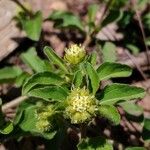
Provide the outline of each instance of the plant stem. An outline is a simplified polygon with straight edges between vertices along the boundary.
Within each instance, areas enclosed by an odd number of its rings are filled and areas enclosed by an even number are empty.
[[[146,82],[147,78],[146,76],[142,70],[138,63],[136,63],[136,60],[134,56],[132,56],[128,50],[125,50],[125,52],[127,55],[131,60],[141,75]]]
[[[136,6],[136,0],[132,0],[131,3],[133,6],[134,10],[136,14],[139,25],[139,27],[141,31],[143,39],[144,45],[146,50],[146,54],[148,65],[149,68],[150,66],[150,59],[148,55],[149,51],[148,47],[146,43],[146,36],[144,30],[144,28],[142,22],[141,17],[139,13],[139,12],[135,6]]]
[[[107,12],[112,4],[113,4],[114,0],[109,0],[107,3],[103,12],[100,19],[100,22],[101,24],[104,18],[107,13]]]
[[[139,25],[143,38],[144,45],[146,50],[146,54],[148,63],[148,67],[150,64],[150,58],[148,56],[148,50],[149,52],[148,47],[145,41],[146,41],[146,37],[143,26],[140,15],[139,14],[137,10],[136,11],[135,9],[136,13],[138,19]]]
[[[26,12],[31,18],[33,16],[32,12],[27,9],[24,5],[17,0],[10,0],[13,1],[15,3],[25,11],[23,12]]]
[[[83,43],[83,45],[85,48],[90,44],[91,40],[91,36],[87,33],[85,40]]]

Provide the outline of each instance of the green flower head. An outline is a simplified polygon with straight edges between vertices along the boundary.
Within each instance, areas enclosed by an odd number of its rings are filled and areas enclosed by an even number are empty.
[[[66,102],[67,100],[67,105],[65,111],[65,117],[71,120],[71,123],[76,124],[82,123],[88,121],[94,116],[95,116],[95,112],[97,111],[97,105],[96,98],[92,95],[90,94],[88,90],[85,87],[81,89],[79,88],[74,88],[71,92],[69,96],[68,95]]]
[[[52,105],[49,105],[45,106],[47,105],[42,105],[38,110],[37,108],[36,115],[37,119],[36,126],[37,129],[42,132],[45,132],[52,128],[52,124],[51,123],[53,119],[54,110]]]
[[[65,53],[64,58],[67,62],[74,65],[80,63],[84,58],[86,54],[86,53],[85,49],[80,45],[74,44],[69,47],[70,48],[65,49]]]

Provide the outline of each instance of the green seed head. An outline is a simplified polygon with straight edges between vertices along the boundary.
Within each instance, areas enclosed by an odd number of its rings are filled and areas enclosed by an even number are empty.
[[[53,119],[54,109],[53,111],[53,106],[51,105],[45,106],[47,105],[42,105],[36,112],[37,121],[36,123],[36,127],[39,131],[44,132],[49,131],[47,130],[51,129],[52,125],[51,123]]]
[[[65,110],[65,117],[71,119],[71,123],[76,124],[82,123],[88,121],[94,116],[97,109],[96,102],[96,100],[94,96],[90,94],[88,90],[84,88],[80,89],[81,88],[76,88],[72,90],[70,94],[67,98],[67,106]]]
[[[84,58],[86,54],[86,53],[85,49],[80,45],[74,44],[69,47],[70,48],[65,49],[65,54],[64,59],[69,63],[74,65],[80,63]]]

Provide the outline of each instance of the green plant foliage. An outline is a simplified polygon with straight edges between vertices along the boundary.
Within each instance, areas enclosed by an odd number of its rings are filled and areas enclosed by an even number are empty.
[[[138,0],[137,3],[136,8],[140,10],[144,8],[145,6],[149,4],[149,0]]]
[[[87,62],[86,65],[86,67],[87,73],[90,79],[92,88],[92,93],[95,94],[99,87],[99,78],[97,73],[91,64]]]
[[[119,6],[119,8],[122,7],[127,3],[129,2],[126,0],[116,0],[118,1],[114,0],[113,0],[111,4],[111,8],[114,9],[118,9]]]
[[[16,78],[15,83],[16,87],[21,87],[30,76],[28,73],[24,72]]]
[[[3,134],[8,134],[13,131],[13,123],[12,122],[8,122],[6,123],[1,126],[0,127],[0,133]]]
[[[60,28],[75,28],[81,30],[79,31],[84,31],[84,28],[80,19],[81,18],[79,18],[70,12],[56,11],[55,11],[47,18],[55,22],[55,27]]]
[[[32,100],[32,98],[27,98],[25,102],[24,100],[18,107],[16,111],[16,115],[13,121],[14,126],[15,125],[19,124],[19,122],[20,122],[23,115],[23,112],[26,108],[31,106],[32,104],[31,102],[31,104],[28,102]]]
[[[150,131],[150,119],[145,119],[144,122],[144,128]]]
[[[56,150],[60,149],[97,150],[108,150],[119,149],[120,141],[124,150],[146,150],[142,147],[128,147],[130,139],[126,139],[126,135],[118,141],[118,137],[114,136],[114,129],[120,129],[121,113],[118,109],[125,111],[126,118],[139,123],[143,128],[141,135],[133,132],[133,135],[138,135],[139,141],[135,141],[130,145],[141,146],[142,144],[146,147],[146,142],[150,142],[150,118],[144,118],[142,107],[136,105],[136,101],[129,101],[136,99],[143,98],[145,94],[144,89],[126,84],[112,83],[107,84],[108,82],[102,80],[107,80],[115,78],[129,77],[132,73],[132,69],[127,65],[116,63],[118,60],[118,54],[122,56],[121,50],[118,50],[117,46],[130,50],[134,56],[139,53],[144,44],[150,45],[149,35],[150,23],[150,15],[148,11],[149,0],[140,0],[133,6],[132,2],[125,0],[103,0],[88,2],[83,2],[85,9],[76,13],[80,15],[78,16],[72,12],[82,8],[79,3],[79,9],[75,5],[73,9],[69,12],[57,10],[53,11],[49,17],[43,20],[42,11],[35,12],[30,9],[28,12],[28,7],[23,7],[22,3],[20,4],[18,0],[13,1],[20,5],[22,10],[16,15],[19,22],[26,34],[33,47],[29,48],[26,52],[21,53],[20,57],[24,65],[21,64],[21,69],[16,66],[7,67],[0,69],[0,83],[5,83],[12,82],[18,87],[18,91],[22,90],[21,100],[25,100],[18,106],[15,118],[11,121],[6,121],[5,116],[2,111],[4,111],[1,101],[0,102],[1,111],[0,112],[0,134],[5,134],[0,138],[6,142],[5,137],[9,139],[14,138],[19,140],[25,137],[38,136],[43,144],[45,149],[52,149]],[[44,46],[46,41],[45,34],[42,30],[42,25],[50,21],[54,26],[54,34],[63,44],[69,46],[64,49],[64,54],[62,58],[50,47],[46,46],[42,53],[35,50]],[[145,33],[145,40],[141,40],[141,32],[138,32],[140,23]],[[103,35],[107,40],[100,41],[99,35]],[[115,38],[114,43],[109,39],[110,35]],[[109,136],[105,135],[108,130],[112,133]],[[139,10],[140,19],[136,16]],[[44,59],[43,54],[49,59]],[[126,127],[121,131],[126,132]],[[53,42],[57,45],[54,38]],[[75,42],[79,44],[70,44]],[[100,65],[98,64],[104,62]]]
[[[78,150],[113,150],[113,149],[112,145],[108,143],[108,141],[103,138],[99,137],[94,137],[96,138],[90,138],[82,139],[78,145]]]
[[[141,88],[136,87],[127,85],[125,84],[113,84],[106,86],[102,92],[99,99],[100,99],[100,104],[102,104],[111,105],[116,103],[122,100],[123,101],[124,101],[132,99],[141,98],[145,95],[145,91]]]
[[[73,85],[76,87],[80,87],[81,83],[82,85],[83,75],[81,70],[80,70],[76,72],[73,79]]]
[[[44,52],[46,56],[47,56],[49,60],[53,62],[54,64],[59,66],[61,70],[62,69],[65,73],[68,73],[68,69],[66,65],[63,60],[64,59],[62,59],[52,50],[53,49],[47,46],[44,48]]]
[[[1,110],[2,101],[0,98],[0,134],[10,134],[8,133],[12,132],[13,128],[13,123],[9,121],[7,122],[5,121],[4,116]]]
[[[88,22],[89,32],[92,33],[96,26],[95,24],[96,16],[97,12],[99,7],[98,4],[91,4],[88,8]]]
[[[145,44],[148,46],[150,46],[150,37],[146,39]]]
[[[38,56],[37,55],[36,51],[34,47],[30,48],[27,52],[21,54],[21,56],[20,56],[24,63],[28,65],[26,66],[29,66],[33,71],[37,72],[50,71],[50,67],[46,64],[44,60],[43,60]]]
[[[133,19],[134,13],[131,11],[123,11],[122,19],[121,17],[118,21],[119,22],[117,22],[120,28],[124,29],[130,24]]]
[[[140,106],[132,102],[130,102],[126,101],[128,102],[124,102],[117,104],[119,105],[129,114],[135,116],[139,116],[143,114],[143,108]]]
[[[89,22],[95,22],[96,13],[97,13],[99,5],[98,7],[98,4],[91,4],[88,8],[88,18]]]
[[[115,62],[117,58],[116,55],[116,48],[115,44],[114,44],[110,42],[106,42],[103,47],[102,50],[103,58],[103,62]]]
[[[120,115],[116,108],[117,107],[115,107],[112,105],[101,105],[100,107],[99,105],[98,111],[100,116],[101,116],[108,119],[110,121],[115,125],[118,125],[120,122]]]
[[[42,133],[42,132],[36,129],[36,123],[37,119],[36,114],[36,107],[38,106],[34,106],[32,105],[28,107],[24,110],[23,111],[22,117],[19,123],[19,126],[23,131],[31,133],[36,136],[40,136],[45,138],[47,139],[51,139],[55,136],[56,132],[57,131],[50,131],[46,133]]]
[[[16,80],[16,85],[22,87],[22,94],[25,98],[26,101],[21,103],[17,110],[16,116],[13,122],[5,123],[3,114],[1,113],[0,133],[4,134],[15,133],[11,131],[14,129],[19,128],[19,137],[27,135],[39,136],[48,139],[52,141],[57,139],[61,148],[60,143],[64,143],[64,140],[68,141],[67,137],[68,129],[74,127],[83,137],[83,131],[82,126],[85,125],[85,136],[95,117],[99,119],[106,118],[113,125],[118,125],[120,122],[120,115],[114,105],[120,102],[144,97],[145,93],[144,89],[124,84],[113,84],[107,85],[103,90],[100,86],[100,81],[118,77],[127,77],[131,75],[132,71],[130,67],[120,64],[112,62],[105,62],[96,69],[95,69],[97,54],[95,53],[86,56],[86,51],[76,44],[71,46],[71,50],[67,52],[72,55],[75,60],[79,49],[84,51],[84,60],[82,60],[77,63],[68,63],[64,58],[60,58],[51,48],[46,46],[44,50],[45,55],[48,57],[49,61],[41,59],[37,54],[34,48],[30,49],[21,55],[22,60],[30,67],[30,74],[14,68],[4,69],[3,76],[2,77],[14,79]],[[106,139],[99,137],[90,138],[86,135],[84,139],[79,139],[79,143],[76,145],[79,150],[113,150],[113,146]],[[128,104],[124,103],[119,103],[129,114],[142,115],[142,110],[133,104],[128,107]],[[144,136],[144,131],[147,130],[147,123],[145,123],[143,134]],[[63,137],[60,137],[59,133],[63,133]],[[7,73],[12,75],[8,77]],[[10,71],[14,71],[13,75]],[[53,145],[57,147],[59,146]]]
[[[91,65],[95,66],[96,64],[97,58],[97,54],[94,50],[90,56],[89,55],[88,61],[89,63],[90,61]]]
[[[144,140],[150,142],[150,119],[149,118],[145,118],[144,120],[144,124],[142,136]]]
[[[64,83],[64,81],[61,77],[54,73],[50,72],[43,72],[41,73],[37,73],[33,75],[27,80],[23,86],[23,90],[22,88],[23,93],[27,93],[28,92],[32,89],[33,89],[39,85],[60,85]]]
[[[42,13],[39,11],[35,13],[32,17],[24,16],[20,16],[20,20],[24,30],[26,33],[29,39],[30,38],[31,40],[38,41],[39,39],[41,34],[42,26]]]
[[[135,55],[137,55],[140,51],[138,47],[132,44],[127,44],[126,47]]]
[[[104,27],[109,24],[113,22],[116,22],[120,20],[123,16],[123,11],[121,10],[110,10],[108,15],[107,16],[103,21],[101,25],[103,27]]]
[[[22,74],[22,70],[18,67],[15,66],[11,67],[5,67],[1,69],[0,70],[0,83],[13,82],[18,76]]]
[[[65,100],[68,95],[67,91],[62,87],[54,86],[47,86],[49,87],[38,88],[31,90],[26,94],[29,96],[34,97],[41,98],[45,100],[49,100],[50,99],[54,100],[58,100],[62,101],[60,100]]]
[[[150,30],[150,13],[148,13],[143,17],[143,21],[144,23],[146,28]]]
[[[8,133],[12,132],[13,128],[13,123],[9,121],[10,122],[6,122],[4,118],[4,116],[1,110],[2,101],[0,98],[0,134],[10,134]]]
[[[30,106],[26,108],[23,113],[23,120],[20,122],[19,127],[26,132],[32,132],[36,131],[35,125],[36,121],[35,110],[36,110],[36,106]]]
[[[107,63],[104,63],[98,67],[97,71],[100,81],[102,80],[106,80],[111,78],[122,77],[127,77],[131,75],[132,71],[132,70],[129,66],[117,63],[105,62]]]

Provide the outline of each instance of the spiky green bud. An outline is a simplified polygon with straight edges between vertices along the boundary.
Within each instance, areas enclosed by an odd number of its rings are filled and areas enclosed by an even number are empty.
[[[79,63],[85,58],[86,53],[85,49],[80,45],[74,44],[70,46],[70,47],[65,49],[65,53],[64,58],[68,63],[75,65]]]
[[[42,105],[38,110],[37,108],[36,115],[37,118],[36,127],[39,131],[44,132],[49,131],[47,130],[51,129],[52,125],[51,123],[53,119],[54,110],[52,105],[49,105],[45,106],[47,105]]]
[[[76,124],[82,123],[88,121],[94,116],[95,116],[95,112],[97,111],[97,102],[95,97],[89,93],[89,92],[85,87],[81,89],[80,88],[76,88],[72,90],[70,94],[67,98],[67,105],[65,111],[65,117],[70,119],[71,121],[71,123]]]

